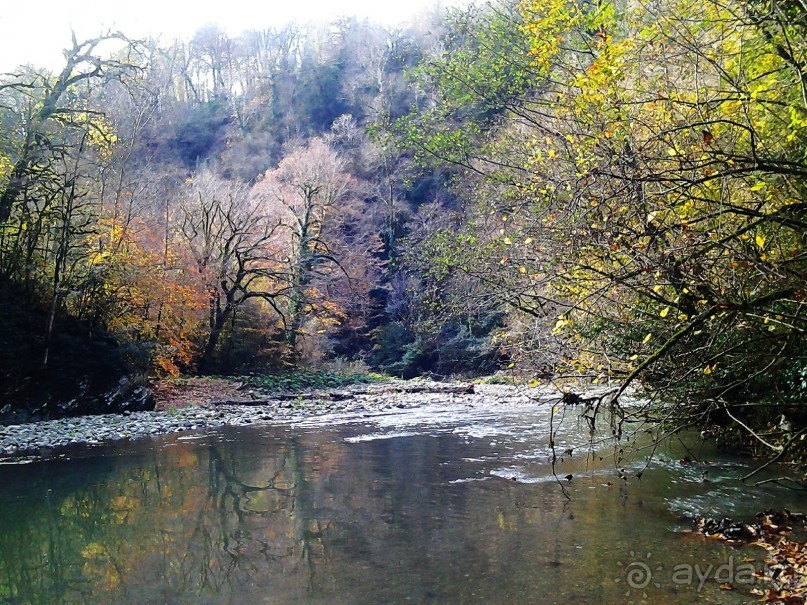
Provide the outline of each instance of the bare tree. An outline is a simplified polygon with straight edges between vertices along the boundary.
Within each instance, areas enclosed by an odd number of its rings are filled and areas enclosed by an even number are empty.
[[[71,102],[69,92],[75,89],[79,84],[97,81],[103,82],[120,77],[123,73],[132,71],[136,68],[128,59],[128,51],[117,58],[101,59],[96,51],[101,44],[110,40],[118,40],[131,44],[122,34],[113,33],[80,43],[73,36],[73,47],[66,51],[66,64],[54,81],[40,73],[21,75],[3,87],[20,91],[35,99],[37,107],[26,124],[18,154],[0,195],[0,225],[10,218],[13,206],[21,197],[26,189],[36,182],[40,173],[36,168],[53,153],[56,144],[53,134],[53,129],[75,128],[84,129],[92,123],[87,117],[100,113]]]
[[[254,188],[256,196],[263,200],[266,211],[282,228],[286,282],[285,287],[284,322],[286,339],[291,349],[295,350],[306,316],[313,314],[324,295],[337,291],[336,281],[351,281],[355,275],[366,271],[357,269],[362,263],[357,259],[370,257],[379,244],[376,238],[365,238],[361,241],[351,240],[350,235],[356,224],[350,225],[358,210],[350,194],[356,183],[345,170],[343,160],[320,138],[309,141],[307,146],[297,146],[287,154],[276,169],[268,172]]]
[[[250,197],[247,187],[241,184],[223,181],[206,170],[194,175],[187,187],[178,218],[182,235],[192,254],[198,271],[204,276],[208,293],[209,330],[201,361],[202,369],[210,369],[224,328],[238,308],[247,300],[260,298],[277,310],[277,299],[282,294],[285,269],[280,262],[280,251],[277,247],[277,234],[281,224],[277,218],[267,216],[259,203]]]

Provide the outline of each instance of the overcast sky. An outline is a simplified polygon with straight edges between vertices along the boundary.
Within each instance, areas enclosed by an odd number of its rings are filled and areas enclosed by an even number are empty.
[[[17,0],[6,2],[0,12],[0,73],[26,63],[55,69],[61,65],[61,50],[70,45],[70,29],[74,29],[79,40],[95,37],[107,29],[119,30],[131,38],[160,35],[164,43],[176,38],[188,39],[199,27],[214,23],[225,29],[232,36],[245,30],[281,25],[293,20],[300,22],[331,20],[336,17],[354,15],[389,25],[408,20],[426,8],[438,4],[436,0],[155,0]],[[460,0],[441,0],[442,6],[459,4]]]

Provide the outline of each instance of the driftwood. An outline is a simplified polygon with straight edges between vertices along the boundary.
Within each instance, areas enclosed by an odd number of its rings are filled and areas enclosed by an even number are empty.
[[[475,394],[474,386],[472,383],[466,384],[443,384],[439,383],[421,384],[412,384],[394,385],[382,391],[383,392],[406,393],[423,393],[446,394]]]
[[[209,404],[214,406],[225,405],[257,406],[268,405],[273,403],[303,400],[307,401],[328,399],[332,401],[340,401],[354,398],[358,395],[367,394],[366,390],[358,392],[308,393],[280,393],[271,395],[269,398],[257,399],[231,400],[214,401]]]
[[[213,401],[208,404],[214,406],[228,405],[245,406],[256,406],[269,405],[273,401],[277,401],[270,399],[252,399],[248,400],[231,400]]]

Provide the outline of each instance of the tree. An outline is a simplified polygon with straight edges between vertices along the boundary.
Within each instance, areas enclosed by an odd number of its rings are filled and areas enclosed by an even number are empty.
[[[55,319],[70,292],[80,288],[85,277],[80,268],[86,255],[85,240],[93,231],[100,204],[94,182],[109,160],[116,136],[109,122],[100,111],[93,109],[92,97],[101,87],[135,68],[129,59],[130,45],[113,58],[101,60],[95,54],[99,45],[112,40],[129,44],[121,34],[111,34],[81,43],[74,39],[72,48],[66,51],[66,65],[55,79],[44,73],[21,71],[2,85],[3,103],[15,117],[17,138],[8,142],[11,157],[5,177],[0,184],[0,264],[4,278],[22,282],[29,293],[29,302],[35,299],[35,289],[44,288],[50,301],[43,347],[42,365],[47,367]]]
[[[278,246],[280,221],[264,213],[261,205],[244,185],[227,182],[204,170],[195,174],[187,186],[177,219],[181,232],[194,260],[196,270],[203,278],[207,292],[208,322],[207,336],[200,362],[202,370],[212,370],[217,347],[226,324],[246,301],[260,299],[279,312],[278,300],[284,291],[284,270],[280,262],[282,251]]]
[[[552,285],[579,308],[562,317],[569,331],[590,343],[592,335],[610,350],[623,352],[624,385],[641,376],[663,388],[679,390],[690,404],[679,408],[685,422],[727,416],[741,428],[750,420],[746,401],[768,398],[770,370],[801,373],[804,361],[796,341],[804,328],[800,292],[806,282],[802,236],[805,230],[803,141],[805,112],[802,68],[790,62],[747,5],[710,4],[695,6],[687,2],[660,2],[622,16],[620,32],[611,13],[604,8],[594,16],[571,12],[571,20],[594,31],[590,61],[582,62],[565,89],[571,101],[553,107],[563,137],[534,145],[535,154],[558,153],[552,181],[536,178],[521,190],[554,186],[545,208],[556,213],[547,223],[561,237],[575,242],[563,252],[569,261]],[[536,61],[545,60],[546,6],[532,7]],[[770,413],[752,414],[761,427],[782,411],[773,399]],[[666,70],[647,69],[648,65],[666,65]]]
[[[1,90],[6,89],[23,93],[36,103],[25,123],[24,133],[18,144],[16,157],[0,192],[0,224],[7,222],[11,215],[14,204],[19,201],[26,189],[36,183],[41,174],[39,170],[53,151],[59,152],[57,143],[51,139],[54,128],[63,130],[75,129],[87,131],[87,135],[95,138],[108,136],[93,118],[102,114],[89,108],[70,102],[76,100],[69,95],[79,86],[91,83],[109,81],[135,69],[134,65],[126,61],[126,52],[122,53],[122,58],[100,59],[95,53],[99,45],[110,40],[119,40],[128,44],[128,40],[120,34],[111,34],[79,43],[74,36],[72,48],[66,51],[66,64],[54,81],[44,74],[29,74],[3,84]]]
[[[802,21],[791,18],[780,4],[763,13],[756,4],[665,1],[620,8],[613,4],[584,5],[559,1],[522,3],[519,30],[527,44],[524,93],[503,104],[488,93],[492,77],[480,78],[509,56],[499,51],[483,65],[440,64],[431,80],[437,98],[456,99],[476,116],[500,115],[477,146],[479,119],[433,122],[415,117],[407,137],[428,155],[464,166],[474,183],[463,229],[458,235],[442,232],[427,240],[434,266],[476,278],[495,297],[565,341],[552,361],[554,371],[600,381],[621,380],[607,401],[621,414],[618,401],[627,385],[639,378],[680,399],[673,415],[677,426],[713,421],[735,426],[761,447],[780,453],[795,446],[786,435],[761,436],[783,412],[805,424],[799,406],[805,363],[799,341],[804,329],[805,254],[804,155],[805,118]],[[637,412],[652,419],[670,413],[650,406]],[[471,98],[465,102],[455,83]]]
[[[296,352],[306,319],[316,316],[324,323],[324,329],[343,320],[346,312],[343,306],[369,288],[372,271],[372,257],[379,244],[378,237],[361,231],[359,218],[360,210],[350,194],[355,182],[344,170],[343,160],[321,139],[317,138],[289,150],[275,170],[269,171],[255,187],[255,193],[264,203],[266,212],[281,228],[285,280],[283,288],[284,304],[282,313],[285,337],[291,351]],[[341,297],[333,296],[340,291]]]

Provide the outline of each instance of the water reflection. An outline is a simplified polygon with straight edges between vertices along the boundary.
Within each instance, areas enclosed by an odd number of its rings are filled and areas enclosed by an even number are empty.
[[[410,434],[388,439],[349,440],[352,428],[326,430],[275,428],[229,430],[199,439],[170,438],[142,444],[122,445],[100,457],[39,463],[21,467],[3,467],[0,524],[0,604],[48,604],[469,603],[619,603],[644,599],[624,583],[624,569],[631,557],[651,558],[659,576],[647,587],[649,601],[670,603],[743,602],[743,595],[723,592],[715,581],[700,590],[671,583],[669,572],[676,563],[720,564],[737,553],[726,547],[674,533],[669,507],[671,476],[660,470],[638,483],[609,485],[597,476],[572,480],[573,501],[567,502],[554,482],[525,483],[490,475],[492,466],[512,463],[536,445],[524,442],[505,456],[489,438],[475,439],[449,431]]]

